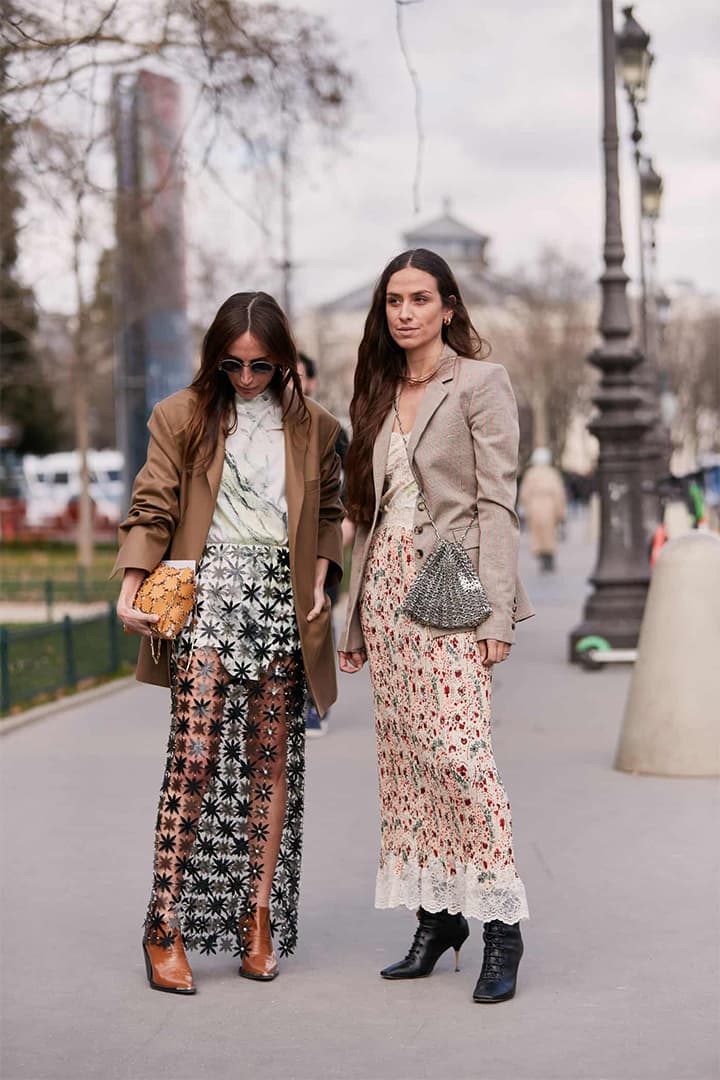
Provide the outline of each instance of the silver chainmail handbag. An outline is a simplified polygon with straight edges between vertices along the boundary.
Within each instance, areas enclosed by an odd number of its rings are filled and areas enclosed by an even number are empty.
[[[427,626],[449,630],[469,629],[482,624],[492,613],[492,608],[485,589],[463,544],[477,517],[477,508],[473,518],[459,541],[444,540],[440,535],[431,514],[428,502],[413,468],[400,418],[396,398],[394,408],[410,467],[436,537],[436,542],[422,569],[409,589],[401,610],[406,617]]]

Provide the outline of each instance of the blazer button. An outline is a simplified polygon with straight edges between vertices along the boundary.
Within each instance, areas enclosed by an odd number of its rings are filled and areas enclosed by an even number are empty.
[[[414,527],[414,529],[415,533],[420,534],[423,532],[423,526],[418,525]]]
[[[423,556],[423,551],[420,549],[416,549],[416,555],[419,559],[420,558]]]
[[[418,509],[423,512],[426,508],[425,502],[421,501],[419,502],[418,503]]]

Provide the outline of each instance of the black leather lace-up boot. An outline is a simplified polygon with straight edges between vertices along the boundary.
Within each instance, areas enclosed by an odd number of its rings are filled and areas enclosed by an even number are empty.
[[[480,1003],[496,1003],[511,999],[515,995],[518,966],[523,953],[523,944],[519,924],[506,924],[496,919],[484,924],[484,936],[485,947],[482,969],[473,994],[473,1001]]]
[[[431,974],[438,959],[446,950],[452,947],[456,955],[456,971],[459,971],[459,954],[461,946],[469,936],[469,929],[467,921],[461,913],[451,915],[445,910],[435,913],[430,913],[421,908],[417,911],[418,925],[410,950],[404,959],[382,970],[380,974],[387,979],[409,979],[425,977]]]

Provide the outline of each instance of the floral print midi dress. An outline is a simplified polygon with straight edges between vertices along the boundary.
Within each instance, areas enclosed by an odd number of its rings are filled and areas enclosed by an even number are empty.
[[[426,627],[407,619],[400,610],[409,586],[416,576],[412,524],[417,491],[400,434],[392,432],[379,522],[373,538],[360,595],[360,617],[372,680],[376,728],[381,818],[381,849],[374,904],[380,908],[404,906],[435,912],[445,909],[487,921],[497,919],[510,924],[528,916],[525,890],[514,864],[510,808],[493,756],[491,737],[491,703],[492,669],[481,666],[479,647],[472,630],[433,638]]]

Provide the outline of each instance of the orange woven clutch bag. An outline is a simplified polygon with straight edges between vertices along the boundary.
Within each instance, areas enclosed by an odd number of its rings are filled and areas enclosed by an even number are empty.
[[[144,613],[159,615],[158,621],[152,627],[153,633],[167,640],[174,640],[185,626],[194,609],[196,596],[194,564],[174,565],[168,562],[161,562],[142,582],[136,594],[133,606]],[[159,649],[153,648],[153,660],[159,662]],[[156,643],[151,638],[151,646]]]

